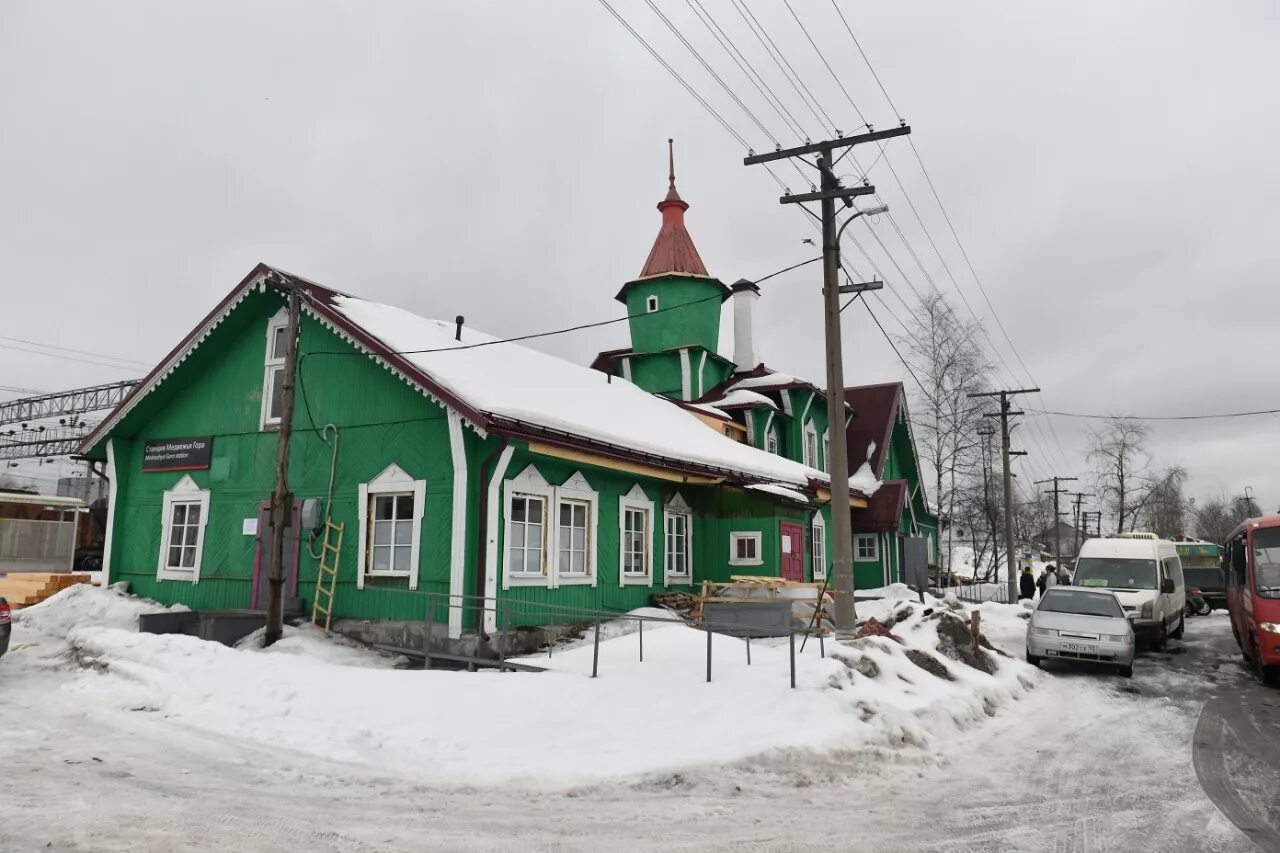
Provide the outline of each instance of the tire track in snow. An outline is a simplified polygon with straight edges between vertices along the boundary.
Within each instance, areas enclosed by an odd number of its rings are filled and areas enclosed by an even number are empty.
[[[1201,787],[1223,814],[1257,846],[1264,851],[1280,851],[1280,831],[1246,804],[1227,771],[1224,750],[1227,745],[1229,725],[1223,709],[1231,703],[1221,696],[1205,704],[1198,721],[1193,739],[1193,764]],[[1231,739],[1239,743],[1239,737],[1233,733]]]

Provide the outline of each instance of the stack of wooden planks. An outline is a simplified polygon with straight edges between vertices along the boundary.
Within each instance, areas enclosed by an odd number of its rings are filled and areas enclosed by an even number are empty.
[[[4,597],[14,609],[36,604],[72,585],[91,582],[90,578],[83,574],[20,572],[7,574],[0,579],[0,597]]]
[[[703,581],[700,593],[689,617],[696,622],[701,620],[704,605],[709,602],[743,602],[788,600],[792,602],[793,617],[797,625],[813,624],[818,630],[829,629],[832,623],[833,592],[827,584],[791,581],[780,577],[762,576],[732,575],[729,583]]]

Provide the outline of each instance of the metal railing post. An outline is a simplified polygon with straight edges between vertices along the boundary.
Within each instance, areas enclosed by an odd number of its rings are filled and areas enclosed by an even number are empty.
[[[644,619],[639,619],[639,629],[638,633],[639,639],[639,661],[643,663],[644,657],[643,634]]]
[[[508,609],[505,605],[505,601],[499,601],[497,604],[498,611],[499,645],[499,665],[498,670],[500,673],[505,671],[505,663],[507,648],[507,628],[509,621]]]
[[[710,683],[712,679],[712,648],[713,632],[709,629],[704,629],[707,635],[706,662],[706,682]]]
[[[598,617],[595,622],[594,633],[593,655],[592,678],[598,677],[598,666],[600,631],[600,621]]]
[[[432,669],[432,657],[431,653],[434,619],[434,599],[432,593],[428,592],[426,594],[426,600],[427,598],[424,631],[423,650],[424,656],[424,669],[428,670]]]
[[[824,636],[820,632],[819,636],[820,652],[820,657],[825,658],[825,640]]]
[[[752,662],[751,659],[751,648],[750,643],[751,639],[749,635],[745,638],[746,642],[746,651],[747,665],[750,666]]]
[[[790,685],[793,690],[796,686],[796,680],[795,635],[792,631],[789,635],[790,678]]]

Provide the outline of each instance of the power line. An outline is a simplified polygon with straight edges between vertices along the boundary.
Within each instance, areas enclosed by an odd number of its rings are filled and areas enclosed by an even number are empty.
[[[402,355],[454,352],[556,336],[584,330],[612,325],[658,314],[681,309],[711,301],[724,301],[725,297],[723,293],[716,293],[709,296],[649,311],[645,311],[601,321],[586,323],[564,328],[454,346],[407,350],[389,350],[389,354]],[[758,283],[822,259],[818,257],[797,263],[759,278],[751,281]],[[314,351],[308,355],[333,355],[358,356],[364,353],[352,351]]]
[[[1109,420],[1119,418],[1146,421],[1182,421],[1216,419],[1223,419],[1280,414],[1280,409],[1262,410],[1238,412],[1191,415],[1166,415],[1162,416],[1082,414],[1040,409],[1027,408],[1026,411],[1041,415],[1047,415],[1085,419],[1092,419]]]
[[[889,105],[899,120],[903,120],[901,112],[897,109],[866,54],[857,39],[835,0],[831,0],[832,4],[840,18],[855,46],[866,63],[868,68]]]
[[[859,119],[868,130],[872,130],[872,125],[866,121],[865,117],[854,101],[843,83],[835,72],[791,5],[790,0],[783,0],[786,7],[830,74],[849,102]],[[882,143],[881,148],[882,154],[885,147]],[[849,152],[853,151],[850,147]]]
[[[0,344],[0,349],[12,350],[54,359],[81,363],[124,370],[131,369],[131,365],[83,358],[75,356],[43,351],[10,344]]]
[[[751,147],[705,99],[695,91],[675,69],[664,60],[661,56],[613,7],[607,0],[598,0],[601,4],[686,90],[691,95],[720,123],[722,127],[746,149],[751,151]]]
[[[731,0],[735,9],[747,24],[752,33],[765,49],[766,52],[773,61],[789,84],[812,114],[817,122],[825,130],[835,131],[834,125],[827,117],[827,124],[823,124],[823,118],[819,116],[818,112],[801,91],[801,89],[784,68],[782,63],[786,62],[786,67],[791,68],[790,63],[785,60],[780,51],[775,55],[776,45],[766,32],[763,36],[763,26],[758,32],[756,28],[758,21],[748,8],[744,12],[745,2],[741,8],[738,0]],[[757,20],[754,25],[751,20]],[[826,115],[824,110],[822,115]]]
[[[46,349],[55,350],[117,361],[125,362],[148,368],[152,367],[152,363],[114,356],[51,344],[0,335],[0,340],[40,347]]]

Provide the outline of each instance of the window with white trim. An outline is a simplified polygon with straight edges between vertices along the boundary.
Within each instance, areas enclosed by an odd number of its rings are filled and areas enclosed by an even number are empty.
[[[779,444],[777,430],[771,426],[765,438],[765,448],[768,453],[775,454],[779,453]]]
[[[579,471],[559,486],[550,485],[534,465],[529,465],[516,477],[505,483],[503,569],[503,587],[526,585],[554,587],[561,585],[596,584],[596,534],[598,518],[598,495]]]
[[[646,308],[647,312],[652,313],[659,310],[659,297],[656,295],[649,295],[646,300]]]
[[[830,445],[829,430],[824,430],[822,437],[822,449],[821,470],[825,472],[829,472],[830,460]]]
[[[557,571],[560,576],[586,576],[588,571],[588,557],[591,533],[589,526],[590,504],[585,501],[573,499],[561,499],[558,503],[557,560]]]
[[[283,388],[284,368],[288,343],[288,310],[282,309],[268,322],[261,411],[261,425],[265,428],[279,425],[283,408]]]
[[[357,588],[363,588],[366,578],[406,578],[410,589],[417,589],[422,522],[424,516],[426,481],[415,479],[396,464],[391,464],[370,481],[359,485],[360,514],[359,519],[360,547],[357,571]]]
[[[184,580],[198,582],[202,557],[204,530],[207,523],[210,492],[199,488],[190,475],[184,475],[173,488],[163,493],[161,516],[162,532],[156,577],[161,580]]]
[[[820,512],[815,512],[811,529],[811,544],[813,568],[813,577],[814,581],[823,580],[827,577],[826,547],[825,534],[825,522]]]
[[[547,499],[543,496],[515,492],[510,498],[507,525],[506,543],[507,551],[507,573],[513,577],[522,576],[544,577],[548,571],[545,558],[547,539],[546,531]]]
[[[668,502],[664,511],[664,555],[665,579],[669,582],[687,583],[691,581],[692,569],[691,543],[692,537],[692,512],[682,496],[677,493]]]
[[[627,495],[621,496],[619,506],[620,542],[620,585],[652,585],[652,545],[653,535],[652,520],[655,506],[637,483]]]
[[[854,561],[871,562],[879,561],[878,542],[878,537],[874,534],[854,534]]]
[[[757,531],[743,532],[736,531],[730,533],[730,555],[729,564],[733,566],[743,566],[748,565],[755,566],[763,564],[762,551],[762,533]]]
[[[807,421],[804,426],[804,442],[803,463],[812,468],[817,468],[818,464],[817,451],[817,433],[812,421]]]

